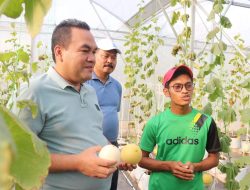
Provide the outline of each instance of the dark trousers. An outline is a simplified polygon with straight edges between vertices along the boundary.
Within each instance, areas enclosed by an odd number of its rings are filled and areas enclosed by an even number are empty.
[[[119,172],[117,169],[113,174],[112,179],[111,186],[110,190],[117,190],[118,178]],[[115,142],[112,142],[110,143],[118,147],[118,144],[116,140]]]

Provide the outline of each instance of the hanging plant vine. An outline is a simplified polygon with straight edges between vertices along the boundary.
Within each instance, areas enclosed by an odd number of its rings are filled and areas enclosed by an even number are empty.
[[[130,102],[130,110],[129,108],[130,120],[129,127],[134,129],[137,132],[141,131],[145,123],[149,118],[157,112],[157,108],[155,98],[155,92],[151,85],[144,81],[150,81],[154,84],[159,81],[155,75],[155,67],[158,63],[158,57],[156,52],[159,46],[162,46],[165,42],[159,37],[160,27],[157,26],[157,18],[152,18],[147,24],[137,23],[131,32],[125,37],[127,41],[124,45],[126,47],[125,56],[126,65],[125,66],[124,72],[127,77],[125,85],[125,88],[129,89],[129,93],[125,95],[125,98],[128,98]],[[143,12],[142,7],[139,11]]]

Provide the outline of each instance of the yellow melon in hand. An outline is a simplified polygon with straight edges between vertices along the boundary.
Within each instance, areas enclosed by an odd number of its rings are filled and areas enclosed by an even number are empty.
[[[131,164],[138,164],[142,158],[142,152],[139,146],[135,144],[128,144],[124,146],[121,150],[121,160],[126,163]]]
[[[207,173],[203,173],[203,182],[205,186],[210,186],[212,184],[213,180],[213,176],[211,174]]]

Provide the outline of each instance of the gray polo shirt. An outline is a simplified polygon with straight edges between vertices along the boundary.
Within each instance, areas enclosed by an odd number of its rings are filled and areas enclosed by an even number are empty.
[[[103,136],[102,127],[102,123],[103,117],[99,107],[95,91],[92,87],[86,84],[82,84],[80,92],[77,91],[73,86],[69,84],[51,67],[48,72],[30,81],[29,87],[22,87],[21,90],[20,95],[17,100],[32,100],[38,104],[38,113],[37,117],[33,119],[29,110],[27,108],[20,111],[14,107],[13,111],[18,114],[19,118],[23,120],[38,136],[38,137],[46,142],[51,153],[72,154],[79,153],[87,148],[97,145],[105,146],[108,142],[107,139]],[[78,172],[62,172],[60,173],[50,173],[46,179],[45,184],[42,189],[51,190],[65,189],[76,190],[105,190],[110,188],[111,178],[105,179],[100,179],[88,177]]]

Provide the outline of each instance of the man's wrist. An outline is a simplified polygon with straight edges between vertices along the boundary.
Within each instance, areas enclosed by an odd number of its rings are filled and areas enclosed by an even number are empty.
[[[79,160],[80,155],[78,154],[73,154],[75,155],[71,155],[72,163],[72,167],[73,171],[79,171],[80,172],[81,170],[80,165],[81,167],[81,162],[80,164],[81,160],[80,158]]]
[[[173,164],[173,161],[165,161],[163,165],[163,170],[167,171],[171,171],[171,164]]]
[[[193,170],[194,168],[194,172],[198,172],[202,170],[202,164],[200,163],[193,163],[193,168],[194,166]]]

